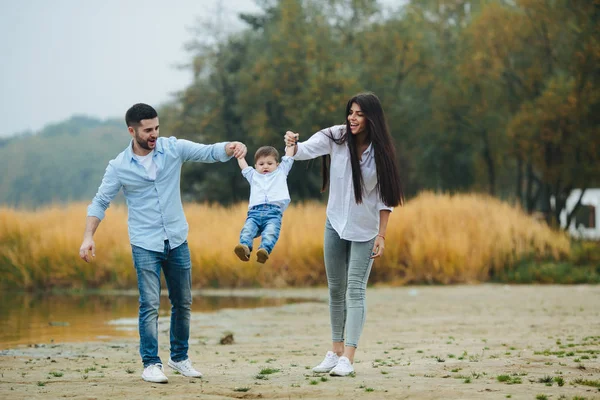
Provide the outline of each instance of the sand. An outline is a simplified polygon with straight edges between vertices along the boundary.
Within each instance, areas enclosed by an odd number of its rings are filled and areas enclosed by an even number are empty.
[[[533,399],[543,394],[549,399],[572,398],[600,399],[600,389],[591,385],[600,383],[600,286],[511,286],[486,284],[474,286],[369,288],[367,321],[356,357],[354,377],[339,378],[313,374],[309,368],[319,363],[330,345],[329,321],[326,289],[203,291],[207,294],[301,297],[318,301],[255,309],[226,309],[212,313],[193,313],[189,356],[205,378],[193,379],[174,374],[168,367],[169,384],[153,384],[142,381],[137,338],[128,338],[111,341],[21,346],[0,352],[0,399],[152,399],[156,398],[199,399],[481,399]],[[168,318],[160,322],[160,355],[165,363],[168,359]],[[222,345],[219,341],[227,331],[233,332],[234,344]],[[266,367],[277,371],[271,374],[258,376]],[[560,377],[565,384],[560,387],[555,379]],[[551,376],[552,384],[540,381]]]

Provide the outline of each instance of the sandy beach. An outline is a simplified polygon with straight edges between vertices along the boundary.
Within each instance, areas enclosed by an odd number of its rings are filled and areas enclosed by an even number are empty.
[[[314,374],[309,368],[319,363],[329,347],[330,332],[326,289],[202,291],[209,294],[308,298],[316,301],[255,309],[226,309],[212,313],[193,313],[189,356],[205,378],[192,379],[177,375],[167,367],[168,384],[151,384],[141,380],[142,367],[136,337],[104,342],[67,343],[42,343],[20,346],[0,352],[0,399],[151,399],[155,398],[198,399],[464,399],[534,399],[539,395],[546,395],[548,399],[600,398],[600,360],[600,286],[530,286],[474,285],[475,286],[369,288],[367,320],[356,358],[354,377],[339,378]],[[168,318],[160,320],[160,354],[165,364],[168,359]],[[233,344],[221,344],[220,340],[227,331],[233,334]]]

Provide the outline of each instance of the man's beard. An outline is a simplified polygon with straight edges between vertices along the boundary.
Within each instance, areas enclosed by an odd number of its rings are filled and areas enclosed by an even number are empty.
[[[148,140],[142,140],[136,132],[135,139],[138,145],[142,148],[146,150],[153,150],[149,147],[148,143]]]

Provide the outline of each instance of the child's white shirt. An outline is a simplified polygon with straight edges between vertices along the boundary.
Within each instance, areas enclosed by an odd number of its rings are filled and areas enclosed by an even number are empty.
[[[281,161],[277,168],[272,172],[264,174],[260,174],[252,167],[248,166],[241,171],[243,176],[247,179],[250,184],[250,189],[249,208],[257,205],[266,204],[271,204],[278,205],[284,211],[291,201],[287,185],[287,177],[294,161],[291,157],[283,156]]]

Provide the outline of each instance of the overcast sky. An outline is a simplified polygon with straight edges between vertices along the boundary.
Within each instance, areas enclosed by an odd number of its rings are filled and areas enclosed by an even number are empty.
[[[37,131],[47,124],[64,120],[75,114],[83,114],[101,118],[121,117],[129,106],[137,102],[145,102],[156,106],[170,99],[171,93],[184,88],[191,80],[191,71],[174,68],[179,64],[189,62],[191,58],[183,46],[194,37],[192,28],[207,18],[216,19],[218,2],[222,5],[222,19],[228,30],[241,26],[236,16],[238,11],[257,11],[254,0],[104,0],[0,0],[0,137],[27,130]]]

